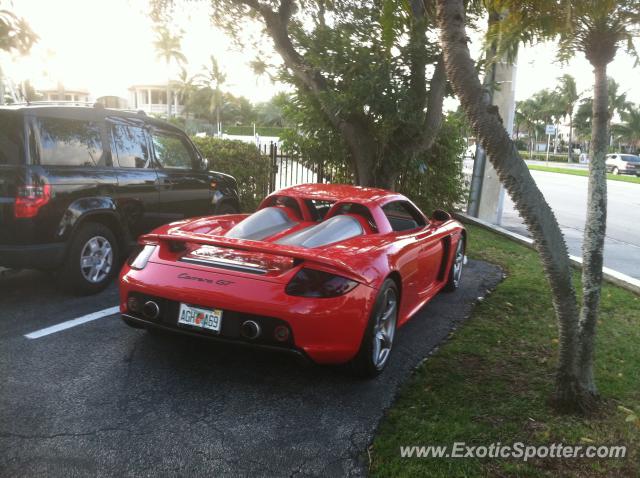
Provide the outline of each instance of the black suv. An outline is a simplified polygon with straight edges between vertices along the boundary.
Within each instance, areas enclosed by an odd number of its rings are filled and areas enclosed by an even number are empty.
[[[60,271],[62,284],[79,293],[94,293],[104,288],[117,270],[119,260],[138,235],[160,225],[186,217],[238,212],[239,204],[236,179],[228,175],[208,170],[208,164],[184,132],[166,122],[148,117],[143,113],[132,113],[99,107],[41,106],[0,107],[0,266]]]

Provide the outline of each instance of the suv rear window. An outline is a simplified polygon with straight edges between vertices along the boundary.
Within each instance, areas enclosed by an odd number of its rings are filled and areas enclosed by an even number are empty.
[[[43,117],[37,120],[40,134],[40,164],[44,165],[93,167],[106,165],[101,136],[101,128],[99,123],[90,121]]]
[[[23,128],[23,121],[20,115],[4,112],[0,114],[0,165],[14,165],[22,163],[24,157]]]

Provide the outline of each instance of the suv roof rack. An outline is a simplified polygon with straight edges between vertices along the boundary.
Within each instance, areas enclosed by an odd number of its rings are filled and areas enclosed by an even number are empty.
[[[99,102],[64,101],[58,100],[46,101],[48,100],[39,100],[37,101],[23,101],[11,103],[3,106],[76,106],[91,107],[99,109],[105,109],[106,107],[103,103]],[[110,108],[115,110],[137,114],[143,116],[147,116],[147,113],[142,109],[118,108]]]
[[[12,103],[9,105],[18,105],[33,106],[50,105],[73,106],[81,106],[96,107],[97,104],[103,105],[101,103],[91,102],[73,101],[51,100],[53,101],[42,100],[37,101],[24,101]]]

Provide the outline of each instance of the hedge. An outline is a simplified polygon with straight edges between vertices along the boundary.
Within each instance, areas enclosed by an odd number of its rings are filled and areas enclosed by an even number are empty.
[[[520,156],[525,160],[531,159],[536,160],[542,161],[546,161],[547,157],[545,152],[534,152],[531,157],[529,151],[519,151]],[[549,153],[549,162],[559,162],[568,163],[568,154],[557,154]],[[577,162],[579,155],[574,153],[572,157],[574,162]]]
[[[234,176],[237,180],[240,197],[240,204],[242,212],[251,212],[255,211],[259,203],[267,194],[269,175],[269,165],[268,158],[260,154],[255,145],[233,140],[222,139],[211,137],[192,137],[192,139],[204,157],[208,158],[212,169]]]

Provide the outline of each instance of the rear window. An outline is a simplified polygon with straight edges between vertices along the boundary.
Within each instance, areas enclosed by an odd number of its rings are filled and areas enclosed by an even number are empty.
[[[260,240],[283,231],[293,226],[294,223],[283,210],[277,207],[266,207],[249,216],[234,226],[226,233],[226,237],[242,239],[256,240]]]
[[[314,221],[319,222],[323,221],[327,213],[330,209],[334,202],[335,201],[322,200],[310,199],[306,199],[305,202],[310,213]]]
[[[346,240],[363,234],[364,231],[358,220],[351,216],[339,215],[313,226],[291,234],[277,241],[278,244],[301,246],[307,248],[312,248],[326,245],[337,242]]]
[[[624,161],[629,162],[640,162],[640,156],[632,155],[621,155],[621,159]]]
[[[0,114],[0,165],[12,165],[21,164],[24,158],[23,125],[23,121],[21,116],[16,114],[4,112]]]
[[[90,121],[55,118],[38,118],[38,122],[40,137],[40,161],[41,165],[96,167],[106,165],[106,161],[101,138],[101,128],[99,123]]]

